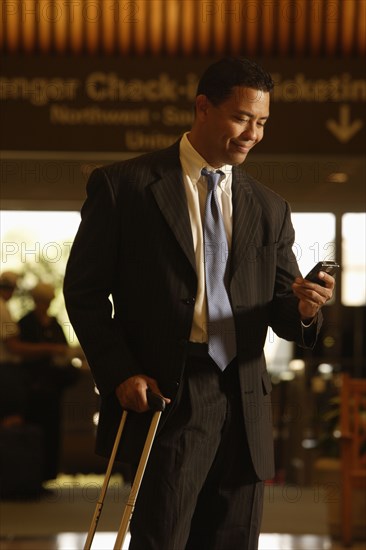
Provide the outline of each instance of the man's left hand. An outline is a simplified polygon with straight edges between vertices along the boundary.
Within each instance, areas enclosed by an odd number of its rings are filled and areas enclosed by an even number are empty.
[[[299,277],[296,278],[292,286],[293,291],[299,300],[299,306],[298,306],[302,321],[309,321],[315,317],[322,306],[332,298],[335,285],[335,279],[327,273],[320,271],[318,276],[323,282],[325,286],[320,285],[303,278]]]

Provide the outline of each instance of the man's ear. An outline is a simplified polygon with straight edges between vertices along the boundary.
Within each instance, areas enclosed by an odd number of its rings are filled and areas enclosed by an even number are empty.
[[[202,121],[207,117],[207,113],[210,105],[210,102],[205,94],[201,94],[196,97],[196,118],[197,118]]]

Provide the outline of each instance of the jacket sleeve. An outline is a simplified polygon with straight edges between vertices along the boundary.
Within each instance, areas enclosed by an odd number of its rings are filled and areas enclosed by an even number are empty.
[[[70,253],[64,280],[64,298],[69,318],[85,354],[97,386],[102,395],[110,394],[121,382],[139,371],[138,366],[127,345],[121,324],[113,317],[113,307],[110,296],[115,287],[120,243],[120,232],[116,193],[104,170],[96,169],[91,175],[87,185],[87,197],[81,211],[81,222]]]

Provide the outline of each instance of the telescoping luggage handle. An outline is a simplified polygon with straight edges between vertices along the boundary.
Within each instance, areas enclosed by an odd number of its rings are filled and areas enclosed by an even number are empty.
[[[161,415],[165,408],[165,401],[161,396],[154,393],[149,388],[147,391],[147,398],[150,409],[155,411],[150,426],[137,470],[127,502],[125,506],[115,543],[114,550],[120,550],[122,546],[127,533],[146,466],[157,430]],[[126,420],[128,411],[124,409],[116,436],[111,455],[108,464],[104,480],[96,506],[83,550],[90,550],[92,543],[102,510],[107,490],[120,441]]]

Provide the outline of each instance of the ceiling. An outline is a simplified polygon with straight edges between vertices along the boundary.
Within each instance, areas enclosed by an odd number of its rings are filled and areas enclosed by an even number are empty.
[[[223,1],[183,0],[2,0],[0,48],[5,54],[114,55],[139,56],[160,55],[167,56],[216,55],[225,54],[280,57],[342,57],[363,58],[366,52],[366,0],[227,0]]]

